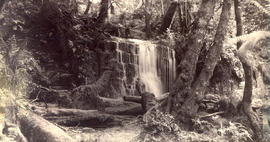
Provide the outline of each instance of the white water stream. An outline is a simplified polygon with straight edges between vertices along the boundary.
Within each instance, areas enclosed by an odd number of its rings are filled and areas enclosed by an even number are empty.
[[[139,69],[140,77],[141,81],[145,84],[146,90],[147,91],[148,91],[155,94],[156,97],[160,97],[162,95],[163,91],[161,79],[159,77],[157,71],[157,52],[156,45],[152,44],[149,42],[145,42],[139,45]]]
[[[158,98],[162,97],[165,92],[169,91],[170,86],[172,83],[175,77],[175,60],[174,51],[168,47],[164,46],[160,47],[157,47],[157,44],[153,43],[150,41],[146,41],[134,39],[129,39],[129,41],[136,43],[139,47],[138,57],[139,63],[139,77],[142,82],[145,86],[146,91],[154,94],[156,98]]]
[[[144,83],[146,91],[155,94],[156,99],[157,98],[162,97],[162,94],[169,90],[168,89],[170,84],[173,80],[174,79],[175,67],[174,52],[170,52],[169,46],[167,50],[165,46],[165,49],[167,54],[163,53],[161,48],[157,48],[157,45],[153,43],[150,41],[145,41],[133,39],[130,40],[138,45],[139,45],[139,53],[138,51],[139,59],[139,76],[140,80]],[[168,54],[173,53],[173,56]],[[166,61],[164,60],[162,59],[166,59]]]

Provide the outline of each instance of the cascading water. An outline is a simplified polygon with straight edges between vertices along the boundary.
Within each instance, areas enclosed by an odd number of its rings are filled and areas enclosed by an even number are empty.
[[[162,97],[162,93],[169,91],[170,86],[175,76],[175,62],[174,51],[168,47],[157,47],[157,45],[152,43],[149,41],[145,41],[132,39],[131,41],[134,42],[139,45],[139,50],[138,54],[139,58],[139,76],[140,80],[144,83],[146,91],[155,94],[156,99],[157,98]]]
[[[155,45],[149,42],[144,42],[143,44],[139,44],[139,68],[140,80],[145,84],[146,90],[147,91],[154,93],[156,97],[157,97],[161,96],[163,92],[162,83],[159,77],[158,78],[157,67],[157,50]]]
[[[170,91],[171,88],[169,87],[172,86],[172,84],[175,78],[176,74],[176,70],[175,66],[176,68],[175,54],[174,50],[169,51],[171,50],[168,48],[166,49],[168,49],[167,54],[168,52],[168,67],[169,65],[168,70],[168,76],[167,74],[168,78],[168,84],[167,91]]]

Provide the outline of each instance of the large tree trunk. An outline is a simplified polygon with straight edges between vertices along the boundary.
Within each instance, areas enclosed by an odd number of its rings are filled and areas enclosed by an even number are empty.
[[[252,68],[247,62],[240,58],[240,59],[242,63],[245,75],[245,85],[243,98],[241,106],[241,108],[247,117],[250,122],[252,129],[255,135],[254,135],[256,140],[259,141],[261,141],[263,138],[262,133],[262,129],[259,123],[259,119],[257,115],[252,109],[251,105],[252,101],[253,87],[253,82],[252,78],[253,72]]]
[[[205,91],[206,86],[207,87],[209,80],[212,76],[216,65],[220,57],[221,51],[221,49],[223,45],[227,31],[230,16],[231,0],[224,0],[223,5],[222,12],[220,16],[220,20],[216,33],[214,43],[212,47],[210,47],[209,52],[206,59],[204,68],[202,70],[197,79],[194,83],[191,90],[190,91],[187,99],[184,103],[181,108],[178,112],[178,118],[183,121],[188,120],[188,121],[195,116],[199,107],[198,101],[199,102],[203,99]]]
[[[192,34],[190,34],[187,45],[189,45],[188,51],[186,53],[184,57],[180,63],[177,67],[180,72],[179,72],[177,77],[172,87],[172,91],[170,93],[167,103],[167,108],[166,110],[170,112],[171,108],[171,106],[178,106],[180,102],[181,99],[182,101],[182,95],[186,93],[183,91],[189,90],[190,86],[193,81],[193,77],[195,76],[195,72],[198,59],[201,49],[202,49],[205,35],[207,32],[207,26],[210,20],[213,16],[214,14],[214,10],[215,0],[203,0],[194,23],[194,27],[192,30]],[[174,107],[176,111],[179,108],[175,107]],[[173,104],[172,101],[176,101]]]
[[[178,4],[178,2],[172,2],[167,11],[163,19],[163,20],[160,30],[160,34],[164,33],[165,31],[166,33],[167,28],[169,28],[173,21],[173,18],[175,14]]]
[[[127,108],[126,112],[114,110],[111,112],[103,112],[96,110],[90,110],[70,109],[65,109],[51,108],[47,110],[45,111],[47,112],[42,112],[45,119],[49,120],[60,125],[71,127],[71,126],[76,127],[80,126],[85,127],[97,127],[99,128],[104,127],[104,128],[118,125],[122,125],[124,121],[133,119],[136,117],[133,113],[134,111],[130,109],[128,110]],[[140,108],[140,105],[136,105],[139,106]],[[142,112],[142,110],[139,111]]]
[[[92,111],[92,112],[85,114],[81,115],[67,116],[58,116],[60,115],[53,116],[49,116],[45,118],[51,121],[60,125],[71,127],[79,127],[106,128],[114,126],[122,126],[125,121],[129,121],[135,118],[133,117],[135,116],[123,115],[114,115],[101,112],[97,111]]]
[[[258,121],[258,116],[253,111],[251,105],[252,101],[253,87],[253,79],[252,81],[253,75],[253,71],[251,65],[248,64],[247,58],[243,57],[246,55],[242,54],[238,54],[244,70],[245,78],[245,84],[244,93],[242,101],[241,107],[244,113],[245,113],[249,120],[253,130],[255,134],[256,139],[260,141],[262,138],[262,131]],[[242,23],[241,16],[241,11],[239,7],[239,0],[234,0],[235,15],[236,25],[237,31],[236,36],[241,36],[243,33]],[[241,47],[242,43],[238,41],[237,45],[237,49],[239,49]],[[250,44],[246,44],[242,46],[247,46]]]
[[[247,54],[249,49],[254,48],[255,44],[259,41],[258,37],[256,40],[256,38],[245,42],[240,48],[238,51],[238,55],[243,67],[245,75],[245,84],[244,93],[243,97],[242,102],[240,105],[240,110],[243,110],[244,113],[247,117],[250,122],[252,128],[254,132],[254,134],[256,141],[261,141],[263,138],[262,134],[262,130],[259,123],[259,119],[256,113],[254,112],[253,112],[251,104],[252,103],[253,87],[253,78],[252,80],[253,72],[252,65],[249,60]]]
[[[28,114],[24,116],[23,116],[19,119],[21,126],[20,124],[20,128],[22,132],[29,142],[75,142],[75,140],[71,138],[68,134],[63,131],[63,130],[56,126],[39,116],[33,113],[29,112],[28,113]]]
[[[16,104],[14,100],[4,95],[4,99],[0,100],[2,101],[0,104],[1,113],[0,124],[0,141],[10,141],[23,142],[27,142],[26,138],[25,137],[22,133],[19,127],[20,123],[18,120],[19,120],[18,114],[19,114],[22,112],[18,109],[20,109]],[[12,93],[10,97],[14,97]],[[1,95],[3,95],[2,93]],[[5,103],[6,101],[6,105]]]
[[[13,99],[7,100],[8,103],[6,104],[5,109],[5,113],[4,126],[2,130],[1,128],[0,136],[2,133],[6,135],[6,140],[1,138],[2,141],[10,141],[7,139],[11,139],[12,141],[21,142],[75,142],[75,140],[73,139],[66,133],[63,130],[51,123],[39,116],[29,111],[24,109],[17,105]]]

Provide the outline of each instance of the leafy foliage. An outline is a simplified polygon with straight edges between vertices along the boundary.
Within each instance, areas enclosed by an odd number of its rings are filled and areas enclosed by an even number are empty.
[[[145,131],[143,133],[143,140],[147,142],[151,142],[172,141],[170,142],[179,141],[209,141],[218,142],[233,141],[237,142],[248,141],[252,140],[252,136],[249,128],[245,126],[240,123],[234,121],[228,120],[219,116],[211,116],[207,118],[197,118],[193,120],[193,131],[186,130],[179,126],[172,115],[166,114],[157,110],[153,110],[147,117],[144,122]]]
[[[218,134],[221,136],[228,136],[231,140],[236,142],[245,141],[253,140],[252,137],[252,135],[248,132],[247,128],[240,123],[234,122],[236,123],[229,122],[228,126],[223,126],[223,124],[219,130],[218,129]]]
[[[166,131],[167,132],[175,132],[179,130],[180,129],[178,125],[177,125],[175,120],[173,116],[169,114],[166,114],[158,110],[155,110],[150,113],[150,114],[146,116],[145,120],[146,124],[146,128],[153,128],[158,132]]]
[[[13,91],[14,95],[18,95],[20,93],[26,94],[27,80],[31,79],[28,75],[28,71],[31,70],[33,64],[35,64],[35,63],[34,59],[30,56],[30,54],[21,47],[18,46],[16,41],[15,36],[13,36],[6,41],[5,42],[2,38],[1,41],[1,49],[2,61],[4,61],[1,71],[2,75],[0,76],[5,76],[5,84],[3,87]]]
[[[243,14],[244,20],[244,29],[245,33],[251,33],[252,31],[263,30],[269,30],[269,16],[270,16],[268,11],[264,11],[268,8],[264,7],[267,6],[269,7],[269,1],[265,0],[259,0],[257,1],[253,0],[249,0],[247,1],[243,1],[241,5],[242,5]]]

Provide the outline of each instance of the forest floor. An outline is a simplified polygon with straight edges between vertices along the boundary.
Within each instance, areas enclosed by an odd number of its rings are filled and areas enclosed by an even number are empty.
[[[196,141],[209,140],[225,142],[229,139],[234,140],[239,140],[239,137],[247,138],[250,136],[248,130],[242,125],[238,122],[242,120],[242,116],[238,116],[231,118],[224,118],[218,115],[214,115],[206,119],[197,120],[199,128],[195,131],[191,131],[179,130],[177,132],[173,131],[166,131],[149,127],[147,125],[143,120],[143,115],[131,116],[127,116],[123,115],[126,119],[115,125],[110,125],[104,124],[88,126],[81,125],[80,122],[71,126],[62,126],[49,119],[53,123],[65,131],[69,135],[77,141],[88,142],[145,142],[152,141],[159,142],[166,141],[170,142],[181,141]],[[55,104],[48,104],[48,108],[45,108],[45,104],[41,102],[39,103],[34,103],[36,113],[37,113],[47,119],[46,114],[52,114],[53,110],[65,110],[65,108],[60,108]],[[263,96],[258,94],[263,94],[263,89],[259,87],[254,89],[254,93],[258,95],[254,100],[255,106],[257,104],[266,104],[259,102],[263,100]],[[268,124],[269,118],[264,118],[264,124],[263,125],[265,134],[269,134],[268,133],[270,129]],[[239,89],[235,90],[235,95],[237,96],[243,93],[244,83],[241,83]],[[264,105],[265,112],[268,113],[270,106],[268,105]],[[104,122],[106,123],[109,121],[105,120]],[[54,114],[58,115],[57,113]],[[248,139],[245,140],[249,141]]]

